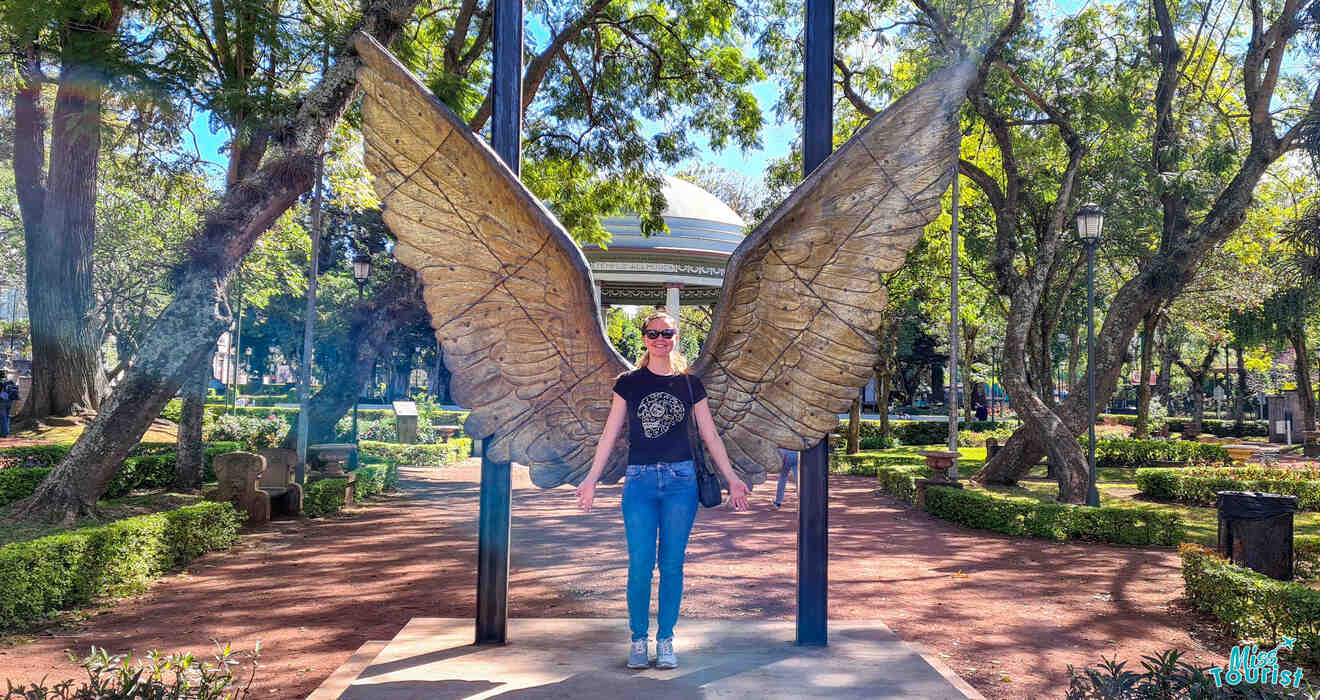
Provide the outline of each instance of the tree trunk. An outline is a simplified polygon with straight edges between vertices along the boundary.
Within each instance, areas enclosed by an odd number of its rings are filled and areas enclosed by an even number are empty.
[[[440,403],[447,404],[452,402],[449,393],[449,379],[450,375],[444,364],[443,348],[437,347],[434,366],[428,378],[428,391],[434,400]]]
[[[104,16],[70,19],[61,35],[61,71],[51,124],[50,161],[42,187],[44,151],[18,153],[42,145],[44,125],[39,105],[41,83],[34,73],[16,97],[16,102],[36,101],[32,104],[15,104],[15,180],[21,193],[20,208],[24,222],[27,282],[26,287],[33,357],[31,393],[22,410],[26,417],[67,416],[79,409],[97,410],[107,386],[101,361],[99,321],[96,315],[91,273],[94,238],[102,104],[106,61],[112,53],[123,11],[122,2],[111,2]],[[40,69],[34,53],[28,67]]]
[[[410,384],[413,365],[414,349],[410,346],[402,351],[396,347],[394,352],[390,354],[390,372],[387,393],[389,400],[410,400]]]
[[[204,465],[203,456],[203,428],[206,398],[210,380],[213,375],[213,353],[207,355],[201,367],[182,386],[182,408],[180,422],[178,427],[176,468],[173,489],[183,491],[195,491],[202,486]]]
[[[1153,364],[1154,336],[1159,314],[1153,310],[1143,318],[1142,327],[1142,340],[1138,376],[1138,399],[1136,424],[1133,434],[1134,439],[1146,439],[1150,437],[1149,415],[1151,396],[1151,390],[1149,379]]]
[[[1247,376],[1243,352],[1243,347],[1239,344],[1236,348],[1236,362],[1237,388],[1234,399],[1235,432],[1239,436],[1244,435],[1244,427],[1246,407],[1245,407],[1247,392]]]
[[[1204,405],[1205,398],[1204,385],[1211,373],[1214,360],[1217,354],[1217,347],[1210,345],[1206,355],[1197,367],[1191,367],[1180,361],[1178,363],[1191,382],[1191,390],[1193,402],[1192,422],[1184,427],[1183,439],[1190,440],[1196,440],[1203,431]]]
[[[326,382],[308,401],[309,444],[335,441],[335,427],[352,407],[370,378],[376,360],[388,351],[393,342],[391,335],[396,329],[415,321],[426,313],[421,305],[420,288],[415,286],[415,277],[409,274],[369,297],[366,305],[355,308],[348,330],[348,353],[337,357],[338,361],[327,368],[327,375],[336,379]],[[291,430],[281,446],[293,450],[297,441],[297,435]]]
[[[973,365],[972,358],[975,351],[975,341],[980,329],[969,325],[963,325],[963,350],[960,357],[962,368],[961,380],[965,390],[963,396],[963,404],[965,420],[969,426],[975,421],[975,384],[971,378],[971,370]]]
[[[857,454],[860,450],[861,401],[860,396],[854,400],[850,409],[849,418],[849,424],[847,440],[847,455]]]
[[[1303,413],[1302,420],[1303,430],[1316,430],[1316,399],[1311,378],[1310,357],[1306,341],[1305,323],[1297,323],[1290,335],[1290,340],[1295,352],[1295,369],[1297,389]]]
[[[891,388],[891,380],[889,372],[884,372],[877,375],[879,387],[878,398],[878,410],[880,415],[881,429],[881,435],[887,438],[891,436],[891,430],[889,418],[889,411]]]
[[[54,468],[29,499],[14,505],[11,513],[25,520],[69,520],[90,513],[122,462],[187,376],[198,369],[228,325],[228,304],[224,290],[230,277],[259,237],[313,185],[315,167],[327,136],[357,92],[356,71],[362,64],[351,44],[346,42],[333,65],[301,101],[291,122],[282,128],[277,156],[225,192],[217,206],[209,211],[183,262],[174,297],[142,342],[135,363],[64,459]],[[359,26],[383,44],[392,43],[418,0],[375,0],[362,13]]]

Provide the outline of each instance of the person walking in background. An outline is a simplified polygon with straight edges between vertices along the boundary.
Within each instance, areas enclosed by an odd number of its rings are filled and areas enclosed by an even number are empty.
[[[683,569],[688,541],[698,507],[698,493],[693,452],[688,436],[688,424],[695,421],[707,454],[727,482],[731,506],[736,510],[747,508],[749,489],[734,471],[712,418],[704,387],[698,377],[686,373],[687,362],[678,349],[678,326],[673,316],[657,311],[643,320],[644,350],[636,370],[618,376],[610,410],[589,471],[577,489],[579,508],[590,513],[596,484],[605,468],[617,437],[628,430],[628,462],[621,504],[629,560],[626,593],[631,639],[626,666],[636,669],[649,667],[648,637],[652,574],[659,562],[658,627],[655,667],[668,670],[678,666],[673,640],[683,589]]]
[[[786,484],[790,478],[796,478],[800,456],[800,452],[779,448],[779,452],[781,460],[781,466],[776,496],[773,502],[774,507],[778,508],[782,505]]]
[[[20,396],[18,386],[7,378],[7,374],[4,370],[0,370],[0,438],[7,438],[10,434],[10,415],[13,404],[19,400]]]
[[[983,403],[978,402],[975,406],[975,417],[978,422],[983,422],[987,421],[988,415],[988,411],[986,407]]]

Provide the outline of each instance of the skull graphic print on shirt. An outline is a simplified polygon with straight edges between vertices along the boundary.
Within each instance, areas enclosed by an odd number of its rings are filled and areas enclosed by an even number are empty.
[[[648,395],[642,399],[638,407],[638,414],[646,437],[652,439],[659,437],[681,422],[686,414],[686,408],[683,402],[668,392],[660,391]]]

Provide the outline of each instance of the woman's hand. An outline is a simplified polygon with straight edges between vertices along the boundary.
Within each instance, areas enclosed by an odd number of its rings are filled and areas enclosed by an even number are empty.
[[[736,477],[729,482],[730,503],[735,510],[743,510],[748,507],[750,490],[742,480]]]
[[[595,484],[595,480],[591,479],[585,479],[576,489],[578,505],[584,513],[589,513],[594,499]]]

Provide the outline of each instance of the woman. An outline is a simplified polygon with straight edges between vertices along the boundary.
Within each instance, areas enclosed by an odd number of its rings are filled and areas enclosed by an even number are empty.
[[[626,420],[629,432],[629,457],[621,505],[630,560],[626,593],[632,639],[627,664],[630,669],[649,667],[648,639],[651,581],[658,557],[660,570],[656,667],[668,669],[678,667],[672,637],[681,599],[685,551],[698,506],[697,488],[688,429],[690,418],[694,417],[707,453],[729,485],[730,502],[737,511],[747,507],[749,489],[734,472],[713,421],[703,385],[698,377],[686,374],[687,364],[678,349],[678,325],[670,314],[657,310],[643,321],[644,349],[636,370],[623,374],[616,380],[611,408],[588,474],[576,490],[580,508],[589,513],[596,485]]]

